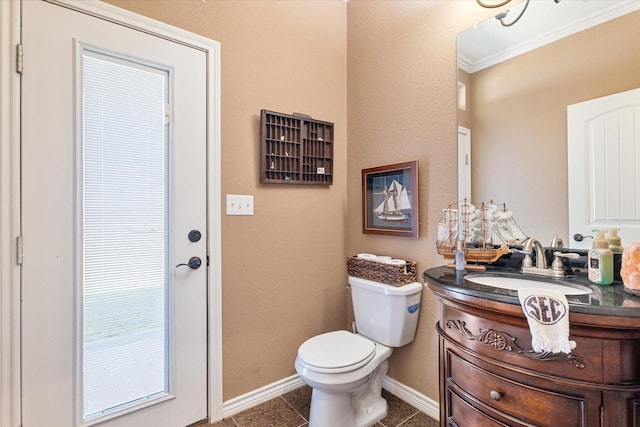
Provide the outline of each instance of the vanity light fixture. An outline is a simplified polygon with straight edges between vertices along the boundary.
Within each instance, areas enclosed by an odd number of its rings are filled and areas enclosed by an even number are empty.
[[[501,24],[505,27],[509,27],[513,25],[518,22],[525,12],[529,4],[530,0],[525,0],[524,6],[522,10],[516,17],[512,22],[506,22],[505,19],[510,10],[508,10],[497,15],[495,18],[499,20]],[[475,0],[481,7],[488,8],[498,8],[506,5],[513,0],[498,0],[494,1],[480,0]],[[553,0],[556,4],[560,2],[560,0]]]

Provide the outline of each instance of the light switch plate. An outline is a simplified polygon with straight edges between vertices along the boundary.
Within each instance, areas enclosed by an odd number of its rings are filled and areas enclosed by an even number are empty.
[[[240,215],[249,216],[254,214],[254,195],[237,195],[227,194],[226,199],[226,211],[227,215]]]

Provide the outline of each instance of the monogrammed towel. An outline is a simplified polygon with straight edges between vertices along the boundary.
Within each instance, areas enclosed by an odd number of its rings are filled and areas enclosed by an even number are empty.
[[[560,352],[568,354],[576,347],[575,341],[569,341],[569,306],[565,295],[560,291],[549,289],[523,288],[518,290],[518,294],[521,305],[527,319],[532,337],[532,349],[537,352],[549,352],[556,353]]]

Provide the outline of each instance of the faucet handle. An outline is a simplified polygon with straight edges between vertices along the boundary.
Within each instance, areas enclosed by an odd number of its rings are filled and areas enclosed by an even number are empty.
[[[561,257],[573,259],[577,259],[581,257],[580,256],[578,253],[556,251],[553,253],[555,257]]]
[[[555,251],[554,253],[553,251],[554,259],[552,265],[552,270],[560,271],[563,270],[563,263],[561,259],[561,258],[576,259],[580,258],[580,255],[576,253]]]

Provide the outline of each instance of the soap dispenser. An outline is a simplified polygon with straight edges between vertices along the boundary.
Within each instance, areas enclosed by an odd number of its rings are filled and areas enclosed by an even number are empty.
[[[605,231],[597,230],[592,230],[595,234],[592,247],[588,254],[588,277],[591,282],[601,285],[610,285],[613,281],[613,254],[609,247],[608,241],[605,237]]]
[[[609,236],[608,240],[609,248],[613,253],[619,252],[619,253],[623,251],[623,249],[621,239],[618,235],[618,233],[619,229],[610,229],[609,232]]]
[[[622,245],[621,239],[618,235],[619,229],[609,229],[609,239],[608,237],[609,248],[613,254],[613,277],[614,281],[622,281],[621,274],[620,274],[622,263],[622,254],[624,249]]]

